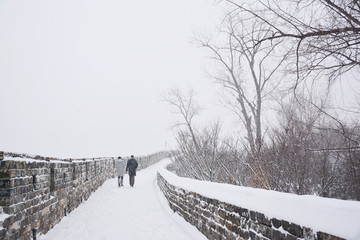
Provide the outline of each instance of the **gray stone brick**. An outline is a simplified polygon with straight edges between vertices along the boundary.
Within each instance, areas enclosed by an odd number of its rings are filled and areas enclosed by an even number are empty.
[[[289,232],[295,236],[301,238],[303,238],[303,231],[301,227],[302,226],[296,225],[298,224],[291,223],[289,227]]]
[[[4,229],[0,229],[0,239],[4,239],[6,234],[6,230]]]
[[[249,210],[244,208],[239,207],[238,209],[237,207],[237,211],[240,215],[242,217],[249,219],[250,213],[249,215]]]
[[[16,188],[3,188],[1,189],[0,190],[0,198],[8,198],[12,197],[16,195]]]
[[[317,235],[317,240],[345,240],[345,239],[329,234],[322,232],[318,232]]]
[[[271,221],[272,225],[276,228],[280,228],[281,226],[282,221],[274,218],[272,218]]]
[[[272,233],[272,237],[271,239],[281,240],[285,240],[285,238],[286,236],[282,233],[280,231],[274,230]]]
[[[251,210],[249,216],[250,214],[250,218],[252,221],[256,221],[256,212],[252,211]]]
[[[259,223],[269,227],[271,227],[271,220],[268,219],[265,215],[261,213],[257,213],[256,216],[257,220]]]

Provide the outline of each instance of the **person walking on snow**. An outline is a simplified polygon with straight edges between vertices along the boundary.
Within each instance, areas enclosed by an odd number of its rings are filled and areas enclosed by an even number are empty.
[[[129,182],[131,187],[133,187],[135,182],[136,170],[138,166],[138,164],[133,155],[131,155],[131,158],[127,161],[126,170],[129,174]]]
[[[124,171],[125,167],[125,163],[123,159],[122,160],[120,156],[119,156],[117,160],[116,161],[116,168],[118,176],[118,187],[124,186],[123,183]]]

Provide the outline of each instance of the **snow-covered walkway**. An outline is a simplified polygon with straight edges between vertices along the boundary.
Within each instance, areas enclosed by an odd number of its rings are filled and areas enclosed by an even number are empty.
[[[46,235],[42,235],[37,239],[46,240],[65,240],[105,240],[128,239],[134,240],[138,239],[157,240],[190,240],[207,240],[198,230],[176,214],[170,209],[166,200],[156,183],[156,176],[157,170],[167,164],[169,160],[164,160],[142,171],[138,171],[134,188],[129,187],[128,178],[126,174],[124,180],[125,187],[117,188],[117,179],[112,179],[108,180],[94,193],[76,209],[65,217],[52,229]]]

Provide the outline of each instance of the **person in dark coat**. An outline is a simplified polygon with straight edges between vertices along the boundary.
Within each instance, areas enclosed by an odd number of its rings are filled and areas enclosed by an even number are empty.
[[[132,154],[131,157],[127,162],[126,168],[126,172],[128,172],[129,176],[129,182],[131,187],[133,187],[135,182],[136,170],[138,166],[138,164],[136,160]]]

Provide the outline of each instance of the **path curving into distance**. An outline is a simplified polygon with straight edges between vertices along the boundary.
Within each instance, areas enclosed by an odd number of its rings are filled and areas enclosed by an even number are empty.
[[[170,161],[166,159],[143,170],[137,172],[137,175],[134,188],[130,187],[128,181],[128,174],[124,178],[125,187],[117,188],[117,178],[107,180],[104,184],[76,209],[66,216],[45,235],[40,235],[37,239],[44,240],[116,240],[116,239],[127,240],[204,240],[208,239],[194,227],[172,211],[157,184],[156,179],[157,170],[164,167]]]

